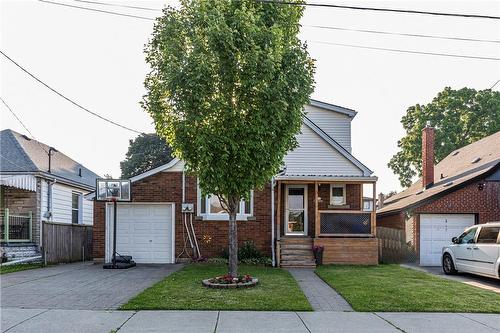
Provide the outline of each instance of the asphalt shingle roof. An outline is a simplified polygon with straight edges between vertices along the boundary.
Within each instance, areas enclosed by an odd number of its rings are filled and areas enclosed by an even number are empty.
[[[48,173],[48,152],[50,147],[40,142],[9,129],[5,129],[0,132],[0,173],[40,172]],[[98,175],[59,151],[53,151],[51,161],[51,175],[63,179],[79,184],[94,187],[96,179],[100,178]],[[81,168],[81,177],[79,174]]]
[[[435,166],[434,171],[434,182],[433,186],[423,191],[422,180],[420,179],[405,190],[387,199],[384,203],[384,207],[376,212],[379,213],[384,213],[403,210],[410,206],[412,206],[443,192],[450,190],[464,183],[490,171],[496,168],[500,165],[500,131],[459,149],[451,153]]]

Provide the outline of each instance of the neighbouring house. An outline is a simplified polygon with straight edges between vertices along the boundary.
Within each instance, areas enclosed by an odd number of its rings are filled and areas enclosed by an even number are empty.
[[[434,166],[434,128],[427,126],[423,129],[422,138],[422,177],[407,189],[387,199],[377,211],[377,226],[400,229],[405,231],[407,241],[415,248],[420,265],[425,266],[441,266],[441,253],[442,247],[450,244],[452,237],[459,236],[465,228],[475,224],[496,221],[500,221],[500,132],[496,133],[452,152],[439,163]]]
[[[54,148],[9,129],[0,131],[0,210],[1,250],[9,257],[33,256],[39,254],[43,241],[42,223],[47,222],[74,225],[93,225],[93,201],[84,200],[84,195],[95,190],[95,185],[98,175],[91,171]]]
[[[283,169],[261,190],[252,191],[249,202],[241,201],[237,217],[239,245],[252,240],[258,249],[265,254],[273,257],[275,263],[282,266],[315,266],[312,245],[324,245],[323,263],[378,264],[378,247],[375,235],[375,210],[368,211],[364,209],[363,186],[370,188],[370,195],[375,199],[375,186],[377,179],[368,168],[351,154],[351,122],[357,113],[353,110],[330,104],[312,100],[305,108],[306,112],[298,139],[299,147],[285,155]],[[171,263],[191,252],[190,241],[198,244],[202,257],[220,257],[228,242],[228,217],[215,196],[202,196],[195,177],[184,172],[184,162],[175,158],[169,163],[131,178],[132,201],[117,203],[117,252],[122,255],[131,255],[137,263]],[[113,211],[111,203],[94,202],[94,260],[110,262],[112,251],[112,229]],[[193,213],[182,212],[182,203],[193,204]],[[187,232],[192,220],[195,239],[188,239]]]

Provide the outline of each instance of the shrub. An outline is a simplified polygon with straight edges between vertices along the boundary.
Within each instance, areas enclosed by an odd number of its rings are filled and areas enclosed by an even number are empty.
[[[238,257],[240,261],[242,261],[248,259],[258,259],[263,257],[262,253],[257,249],[254,242],[252,241],[245,241],[243,245],[239,248],[238,253]]]

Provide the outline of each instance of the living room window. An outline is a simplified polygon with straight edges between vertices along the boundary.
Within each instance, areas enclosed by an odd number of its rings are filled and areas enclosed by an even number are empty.
[[[331,184],[330,189],[330,205],[345,205],[346,203],[346,188],[345,184]]]
[[[222,206],[217,196],[211,195],[201,196],[201,192],[198,188],[198,215],[202,216],[206,220],[228,220],[229,216]],[[253,190],[250,194],[250,201],[241,200],[238,206],[237,213],[237,220],[245,220],[253,214]]]

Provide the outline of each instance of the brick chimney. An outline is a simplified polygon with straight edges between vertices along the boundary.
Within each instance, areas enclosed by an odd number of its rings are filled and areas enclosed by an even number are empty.
[[[422,186],[426,189],[432,186],[434,182],[434,153],[435,133],[435,129],[431,126],[429,120],[425,127],[422,131]]]

